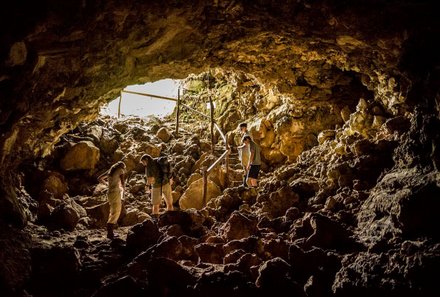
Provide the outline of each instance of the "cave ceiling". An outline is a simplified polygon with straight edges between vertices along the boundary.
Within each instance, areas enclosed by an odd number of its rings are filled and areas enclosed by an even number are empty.
[[[122,88],[128,85],[154,81],[165,78],[183,79],[190,74],[218,68],[250,74],[267,87],[288,95],[291,87],[304,79],[305,69],[312,66],[318,69],[333,69],[354,74],[370,90],[375,91],[375,98],[387,97],[382,102],[393,111],[392,107],[402,101],[409,87],[414,63],[405,58],[406,48],[423,28],[428,32],[436,28],[432,18],[431,1],[324,1],[86,1],[47,1],[16,1],[6,4],[1,13],[0,90],[0,128],[1,162],[4,168],[18,163],[20,159],[47,154],[62,134],[74,128],[80,122],[95,118],[101,106],[117,96]]]

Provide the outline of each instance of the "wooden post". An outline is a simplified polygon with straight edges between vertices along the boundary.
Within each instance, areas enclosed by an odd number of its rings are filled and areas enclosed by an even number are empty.
[[[122,91],[121,89],[120,96],[118,106],[118,119],[120,118],[121,110],[122,93]]]
[[[178,136],[179,128],[179,124],[180,108],[180,86],[178,89],[177,103],[176,116],[176,136]]]
[[[211,123],[210,127],[211,137],[211,149],[213,155],[214,153],[214,118],[214,108],[211,95],[210,97],[209,95],[210,113],[210,119]]]
[[[202,196],[203,206],[206,206],[207,201],[207,182],[208,182],[207,178],[208,174],[206,166],[202,168],[203,172],[203,183]]]

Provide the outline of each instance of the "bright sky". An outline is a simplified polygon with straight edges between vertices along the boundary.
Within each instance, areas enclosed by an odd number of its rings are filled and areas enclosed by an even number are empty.
[[[176,104],[174,101],[155,99],[149,97],[125,93],[122,94],[121,115],[133,115],[141,117],[145,117],[150,115],[154,115],[159,117],[163,117],[169,114],[173,111]],[[160,80],[153,83],[147,83],[143,85],[134,85],[128,86],[124,89],[126,90],[163,96],[177,98],[178,89],[180,81],[179,80],[166,79]],[[115,116],[117,116],[119,97],[117,98],[101,109],[101,114],[105,114]]]

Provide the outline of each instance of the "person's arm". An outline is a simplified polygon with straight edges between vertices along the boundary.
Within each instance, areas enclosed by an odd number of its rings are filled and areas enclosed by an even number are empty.
[[[125,190],[125,173],[122,169],[122,171],[120,175],[121,184],[123,189]]]
[[[251,145],[250,152],[250,154],[248,166],[247,165],[248,169],[249,169],[252,164],[255,157],[255,147],[254,149]]]
[[[175,175],[174,168],[170,167],[169,180],[171,187],[174,183],[174,179]]]
[[[146,168],[145,169],[145,175],[146,187],[150,187],[154,182],[155,181],[154,178],[152,170],[153,170],[152,166],[148,164]]]
[[[243,149],[246,145],[247,144],[243,144],[239,146],[237,146],[237,149]]]

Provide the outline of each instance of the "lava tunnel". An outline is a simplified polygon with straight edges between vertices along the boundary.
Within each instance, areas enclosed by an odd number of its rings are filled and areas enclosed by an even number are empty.
[[[438,3],[433,0],[376,0],[342,1],[330,0],[102,1],[98,0],[38,1],[17,0],[3,2],[0,14],[0,296],[268,296],[275,293],[284,296],[437,296],[440,271],[440,240],[436,212],[440,207],[440,60]],[[100,114],[101,108],[122,94],[125,87],[164,79],[180,80],[181,88],[173,114],[163,117],[112,116]],[[152,193],[148,192],[148,172],[141,161],[143,155],[168,158],[173,178],[168,195],[173,211],[162,200],[158,216],[153,211]],[[117,161],[124,161],[122,206],[114,225],[115,238],[106,238],[106,230],[113,207],[110,201],[110,184],[101,179]],[[247,165],[255,166],[257,153],[261,158],[257,186],[243,184],[242,150],[253,151]],[[248,132],[244,148],[238,124],[247,122]]]

